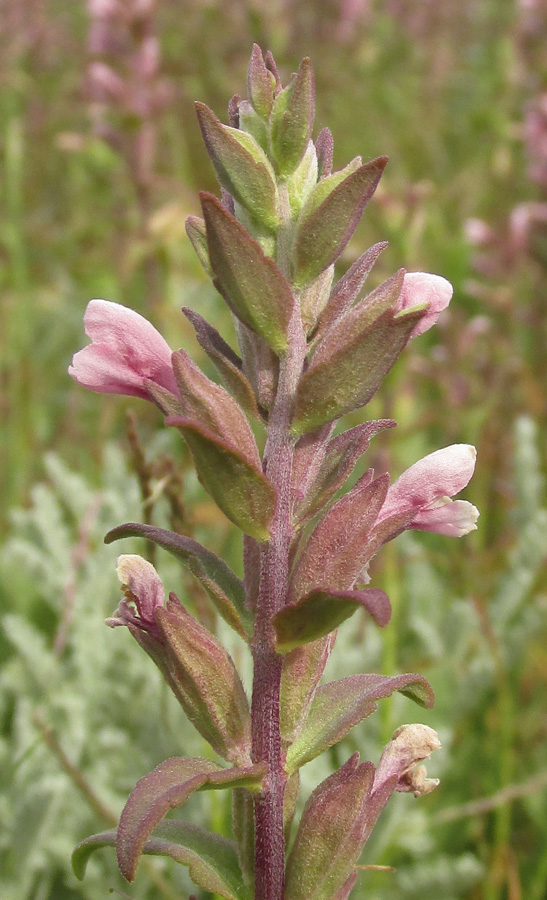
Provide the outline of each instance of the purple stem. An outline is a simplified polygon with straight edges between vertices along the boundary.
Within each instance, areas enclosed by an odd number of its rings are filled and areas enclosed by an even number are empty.
[[[289,549],[293,532],[291,480],[295,441],[289,431],[292,404],[306,352],[306,342],[302,327],[299,304],[297,300],[289,331],[289,346],[286,356],[280,360],[280,373],[277,393],[268,428],[268,438],[264,455],[267,476],[277,491],[277,503],[269,541],[261,546],[260,581],[253,642],[254,676],[252,704],[252,749],[254,762],[267,761],[268,771],[261,793],[255,800],[255,900],[282,900],[284,884],[283,798],[287,777],[282,756],[279,720],[279,705],[282,663],[282,657],[276,653],[272,617],[286,604],[289,567]]]

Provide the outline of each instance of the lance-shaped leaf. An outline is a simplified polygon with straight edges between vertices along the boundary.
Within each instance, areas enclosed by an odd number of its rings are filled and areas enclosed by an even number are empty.
[[[324,348],[319,359],[314,358],[310,367],[301,378],[297,391],[292,429],[295,434],[300,435],[313,430],[321,425],[366,405],[374,395],[406,345],[416,324],[424,314],[424,309],[395,314],[389,309],[361,331],[341,332],[337,341],[332,341],[330,333],[323,343]],[[355,311],[351,310],[344,319],[352,317]]]
[[[245,533],[259,541],[266,541],[269,537],[269,528],[275,508],[276,498],[275,490],[262,471],[247,460],[236,447],[221,439],[195,421],[177,417],[168,417],[165,424],[179,428],[190,448],[199,479],[205,489],[213,498],[219,507],[231,521]]]
[[[389,477],[384,475],[371,482],[372,473],[367,471],[352,489],[331,507],[312,531],[297,563],[289,587],[289,600],[293,602],[308,594],[315,588],[325,585],[337,585],[342,591],[351,588],[363,565],[362,559],[366,541],[387,493]]]
[[[204,790],[243,787],[253,790],[260,790],[265,772],[264,766],[255,765],[244,768],[221,769],[211,761],[200,758],[171,758],[166,760],[149,774],[139,780],[123,810],[118,827],[116,848],[120,870],[128,881],[132,881],[145,843],[154,829],[169,810],[180,807],[193,792]]]
[[[319,687],[316,692],[305,724],[287,753],[286,768],[289,773],[295,772],[302,766],[344,738],[353,727],[376,710],[376,700],[391,696],[396,690],[425,708],[433,707],[434,697],[433,692],[426,679],[419,675],[409,674],[392,677],[373,674],[365,674],[345,678]]]
[[[334,633],[292,651],[284,657],[281,681],[280,708],[280,730],[283,743],[286,747],[291,744],[305,721],[316,690],[335,642],[336,634]]]
[[[163,548],[181,561],[201,584],[215,605],[220,614],[243,638],[247,633],[252,627],[249,615],[245,607],[245,591],[243,583],[232,571],[223,560],[191,538],[164,529],[138,523],[126,523],[115,528],[108,532],[104,539],[107,544],[128,537],[143,537]]]
[[[370,614],[376,623],[381,626],[387,625],[390,617],[391,609],[388,597],[382,590],[370,588],[358,591],[338,591],[326,588],[318,588],[295,602],[287,605],[275,615],[273,621],[276,637],[276,646],[277,652],[284,654],[295,648],[314,641],[332,632],[359,609],[363,609]]]
[[[372,763],[366,762],[359,765],[359,755],[355,754],[344,766],[325,780],[314,790],[306,804],[295,840],[287,862],[284,900],[331,900],[347,881],[362,849],[362,838],[368,797],[372,786],[374,771]]]
[[[261,49],[256,42],[253,46],[247,73],[247,85],[249,98],[256,112],[263,118],[268,118],[272,109],[273,101],[273,79],[271,74],[265,64]]]
[[[251,216],[274,231],[279,225],[277,190],[274,173],[266,154],[252,136],[241,130],[223,125],[213,112],[205,104],[197,102],[195,106],[204,141],[221,185],[248,211]]]
[[[204,220],[196,216],[189,216],[186,220],[185,225],[186,233],[203,268],[207,275],[212,279],[213,273],[210,265],[207,244],[205,224]]]
[[[271,137],[272,153],[278,173],[283,177],[290,175],[297,167],[308,145],[313,125],[315,93],[313,69],[309,58],[304,58],[293,81],[276,97],[271,119]]]
[[[186,611],[174,595],[170,595],[166,608],[157,608],[156,621],[163,639],[171,675],[178,688],[178,695],[189,720],[219,755],[237,765],[249,764],[250,756],[250,715],[247,697],[231,656],[211,633]]]
[[[242,370],[242,362],[240,358],[224,340],[215,328],[196,312],[187,308],[183,308],[183,312],[194,327],[198,342],[215,365],[226,387],[247,414],[260,419],[260,415],[253,390]]]
[[[348,243],[360,219],[366,204],[375,190],[387,161],[387,157],[381,157],[360,167],[335,188],[311,214],[300,223],[294,250],[294,282],[297,288],[302,288],[313,281],[322,271],[336,261]]]
[[[295,508],[295,520],[308,519],[321,509],[336,493],[343,485],[353,470],[356,463],[368,448],[371,438],[380,431],[395,426],[395,420],[383,419],[364,423],[338,435],[327,444],[324,452],[323,459],[313,482]]]
[[[327,330],[338,319],[348,311],[354,303],[379,255],[387,246],[387,242],[381,242],[374,245],[363,254],[338,281],[331,292],[328,302],[321,316],[315,340],[322,337]]]
[[[272,349],[278,353],[285,352],[287,345],[287,332],[294,302],[290,286],[272,259],[265,255],[258,242],[251,237],[246,230],[222,205],[214,196],[202,192],[201,199],[206,225],[210,261],[215,275],[215,285],[237,317],[266,340]]]
[[[179,821],[166,821],[159,824],[142,848],[142,854],[170,858],[178,863],[189,867],[189,874],[196,886],[229,900],[251,900],[251,896],[243,882],[234,843],[219,835],[207,831],[199,826]],[[73,852],[72,863],[76,878],[83,879],[88,861],[93,852],[107,846],[116,847],[117,831],[108,831],[88,838],[79,844]]]
[[[183,416],[199,422],[221,440],[234,444],[250,465],[260,469],[261,463],[253,433],[246,416],[241,408],[227,391],[209,379],[182,349],[172,354],[172,361],[181,401],[184,409]]]

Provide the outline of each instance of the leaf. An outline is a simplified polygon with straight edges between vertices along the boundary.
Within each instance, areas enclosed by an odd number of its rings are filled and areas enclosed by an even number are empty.
[[[375,190],[387,161],[387,157],[381,157],[365,164],[347,176],[299,226],[294,251],[294,283],[297,288],[302,288],[309,284],[326,268],[336,261],[346,246],[356,228],[365,207]]]
[[[215,285],[236,316],[264,339],[275,352],[282,353],[287,349],[287,332],[294,304],[291,288],[271,257],[265,255],[258,242],[251,237],[243,226],[222,205],[215,196],[201,192],[200,196],[207,229],[207,239],[211,264],[215,277]]]
[[[363,423],[338,435],[327,444],[321,464],[313,482],[299,503],[295,504],[295,521],[307,520],[322,508],[344,484],[359,459],[368,449],[371,437],[383,430],[395,426],[396,422],[390,418]]]
[[[148,855],[169,857],[180,864],[188,866],[190,876],[196,885],[207,891],[218,894],[227,900],[251,900],[251,896],[243,883],[234,843],[219,835],[208,832],[199,826],[177,821],[167,821],[160,824],[143,846],[142,853]],[[75,874],[82,881],[88,860],[94,850],[116,845],[117,831],[109,831],[89,837],[78,845],[73,852],[72,861]]]
[[[292,651],[283,658],[280,701],[280,730],[283,743],[286,747],[291,744],[306,718],[316,690],[335,642],[336,634],[332,634]]]
[[[276,651],[283,654],[295,648],[316,640],[332,632],[359,608],[365,609],[380,627],[387,625],[390,617],[391,609],[388,597],[381,589],[368,589],[357,591],[337,591],[325,588],[315,590],[297,601],[286,606],[273,617],[273,624],[276,635]]]
[[[429,708],[433,706],[434,696],[431,688],[426,679],[419,675],[409,674],[392,677],[373,674],[352,676],[320,686],[316,691],[309,714],[303,728],[287,752],[286,769],[288,773],[292,773],[344,738],[353,727],[376,710],[376,700],[390,696],[393,692],[398,691],[421,706]]]
[[[156,612],[156,622],[162,637],[171,676],[178,689],[178,696],[189,719],[199,732],[219,755],[237,765],[246,765],[250,759],[251,739],[249,706],[245,692],[231,656],[211,633],[188,613],[172,593],[165,608],[158,608]]]
[[[140,779],[130,796],[121,815],[118,828],[116,845],[119,866],[123,876],[129,881],[133,881],[138,861],[146,841],[156,826],[169,810],[180,807],[194,791],[240,787],[259,790],[265,773],[265,766],[250,766],[246,768],[221,769],[209,760],[198,758],[181,758],[167,759],[149,774]]]
[[[195,421],[177,417],[168,417],[165,424],[175,426],[181,431],[191,450],[199,479],[205,489],[213,498],[219,507],[231,521],[245,533],[259,541],[269,540],[269,528],[275,508],[276,498],[275,490],[262,471],[248,462],[235,447],[222,440]]]
[[[360,257],[356,261],[334,286],[320,320],[315,340],[322,337],[327,330],[352,306],[365,282],[368,275],[381,252],[387,247],[387,242],[381,242],[372,246]]]
[[[320,178],[328,177],[331,173],[332,169],[334,143],[332,133],[328,127],[324,127],[320,132],[315,142],[316,151],[318,160]]]
[[[347,881],[362,849],[367,816],[367,802],[372,786],[374,775],[374,766],[369,761],[359,765],[359,755],[355,754],[344,766],[321,783],[312,793],[305,806],[295,840],[287,861],[284,900],[331,900]]]
[[[273,170],[266,154],[252,136],[243,131],[222,124],[213,112],[205,104],[197,102],[195,106],[203,138],[221,184],[238,202],[242,204],[252,217],[270,229],[275,230],[279,225],[277,189]]]
[[[332,338],[332,331],[357,311],[357,307],[342,319],[328,334],[320,346],[324,348],[320,356],[316,353],[309,368],[303,375],[298,386],[295,402],[293,423],[291,427],[294,434],[301,435],[354,410],[365,406],[374,395],[406,345],[417,322],[424,314],[424,310],[412,311],[402,316],[389,310],[361,331],[346,334],[340,333],[336,342]]]
[[[387,474],[371,481],[372,472],[366,472],[354,487],[329,509],[310,534],[297,562],[289,584],[289,601],[293,602],[303,597],[316,588],[321,588],[325,585],[337,585],[342,591],[351,588],[362,568],[367,539],[385,499],[389,482]]]
[[[271,137],[272,153],[278,173],[283,177],[287,177],[297,168],[310,140],[314,117],[314,106],[315,94],[313,69],[309,58],[304,58],[293,81],[275,99],[271,120]]]
[[[234,444],[250,465],[260,469],[261,463],[253,433],[246,416],[241,408],[227,391],[209,379],[182,349],[172,354],[172,363],[183,408],[183,417],[197,421],[223,441]]]
[[[181,309],[195,329],[196,338],[216,367],[226,387],[248,415],[260,419],[260,414],[252,387],[243,372],[241,359],[224,340],[215,328],[196,312],[187,308]]]
[[[247,638],[247,633],[252,630],[249,614],[245,607],[245,592],[243,583],[232,571],[223,560],[191,538],[158,527],[137,523],[126,523],[115,528],[108,532],[104,539],[106,544],[128,537],[142,537],[153,542],[169,552],[181,561],[192,573],[201,584],[215,605],[220,614],[242,637]]]

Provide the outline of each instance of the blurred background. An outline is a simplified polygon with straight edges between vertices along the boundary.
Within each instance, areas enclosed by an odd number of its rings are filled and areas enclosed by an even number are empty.
[[[233,342],[230,317],[201,270],[183,230],[186,215],[199,213],[197,190],[219,191],[194,118],[193,100],[204,100],[225,121],[229,96],[243,90],[252,41],[273,51],[285,81],[307,54],[315,65],[317,92],[316,134],[326,124],[334,133],[337,169],[354,156],[391,158],[384,178],[340,264],[341,272],[375,241],[390,241],[374,271],[374,285],[401,267],[441,273],[454,283],[454,300],[436,328],[410,345],[367,411],[367,417],[394,416],[398,429],[376,438],[365,461],[395,476],[426,453],[458,441],[478,446],[478,471],[464,495],[482,510],[477,532],[459,541],[411,532],[386,547],[373,564],[373,583],[388,590],[395,612],[384,633],[357,617],[342,627],[327,675],[334,678],[358,672],[422,672],[438,696],[434,710],[425,712],[401,697],[389,699],[341,744],[303,770],[303,796],[356,749],[375,762],[395,726],[418,720],[437,728],[444,746],[428,766],[442,786],[420,801],[398,794],[386,810],[360,861],[366,866],[393,866],[395,871],[363,870],[352,895],[357,900],[539,900],[547,899],[547,653],[546,350],[545,277],[547,270],[547,0],[145,0],[3,0],[0,9],[0,339],[1,343],[0,522],[0,880],[3,900],[101,900],[114,888],[137,900],[185,898],[192,889],[185,870],[163,860],[143,860],[134,886],[123,885],[110,849],[95,856],[81,885],[70,872],[70,854],[75,842],[114,823],[135,781],[167,756],[208,754],[126,629],[106,630],[103,620],[119,602],[114,563],[119,552],[149,553],[170,589],[225,640],[250,681],[246,650],[215,619],[195,583],[171,560],[136,541],[103,547],[103,533],[119,522],[137,519],[175,528],[209,545],[240,572],[241,540],[198,485],[178,435],[164,428],[156,411],[140,401],[92,395],[72,383],[66,373],[72,354],[84,344],[82,313],[92,296],[124,303],[150,318],[174,347],[183,345],[207,368],[179,307],[198,309]],[[178,814],[229,835],[230,794],[214,792],[192,798]]]

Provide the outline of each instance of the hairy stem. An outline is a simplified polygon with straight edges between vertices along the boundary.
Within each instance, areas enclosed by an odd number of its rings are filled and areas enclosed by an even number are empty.
[[[269,541],[261,547],[260,582],[253,643],[254,675],[252,706],[252,745],[254,762],[268,762],[268,772],[261,793],[255,800],[255,900],[282,900],[284,874],[283,800],[287,777],[283,764],[279,720],[279,709],[282,657],[276,653],[272,617],[286,604],[289,567],[289,551],[292,534],[292,503],[291,480],[295,440],[291,437],[289,428],[292,404],[306,353],[306,342],[302,326],[298,298],[295,298],[295,306],[289,330],[289,345],[286,355],[281,359],[278,389],[268,428],[268,437],[264,457],[266,473],[277,492],[277,502]],[[278,265],[282,268],[284,261],[278,257]]]

